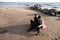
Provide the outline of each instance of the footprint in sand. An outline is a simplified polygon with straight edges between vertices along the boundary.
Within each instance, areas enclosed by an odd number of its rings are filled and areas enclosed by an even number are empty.
[[[60,40],[60,37],[58,37],[59,38]]]
[[[43,33],[40,34],[43,36],[45,36],[45,34]]]
[[[55,40],[58,40],[56,37]]]
[[[46,36],[49,37],[48,33]]]
[[[51,39],[54,40],[59,40],[57,38],[53,38],[55,39]]]
[[[53,38],[52,40],[54,40]]]
[[[44,34],[38,34],[44,36],[46,35]]]

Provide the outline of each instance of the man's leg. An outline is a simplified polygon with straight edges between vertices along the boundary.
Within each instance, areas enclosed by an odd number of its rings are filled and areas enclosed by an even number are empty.
[[[33,29],[34,25],[34,21],[32,20],[30,20],[31,26],[31,27],[28,31],[28,32]]]
[[[28,31],[28,32],[32,30],[33,28],[32,26]]]
[[[34,26],[34,21],[32,20],[30,20],[31,26]]]
[[[35,29],[39,30],[39,28],[35,27],[38,25],[34,24],[33,23],[33,27],[32,25],[31,27],[28,31],[28,32],[33,29],[35,28]]]

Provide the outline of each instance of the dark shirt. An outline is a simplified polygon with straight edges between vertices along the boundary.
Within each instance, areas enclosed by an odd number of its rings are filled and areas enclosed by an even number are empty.
[[[38,18],[36,17],[34,17],[34,22],[37,23],[38,22]]]

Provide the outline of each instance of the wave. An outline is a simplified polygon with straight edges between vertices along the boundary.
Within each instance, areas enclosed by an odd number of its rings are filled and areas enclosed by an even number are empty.
[[[40,2],[36,3],[30,2],[0,2],[0,7],[4,7],[11,6],[25,6],[29,5],[27,6],[35,4],[39,4],[43,6],[48,6],[50,7],[55,6],[53,7],[57,6],[60,7],[60,2],[49,2],[51,3],[45,2]]]

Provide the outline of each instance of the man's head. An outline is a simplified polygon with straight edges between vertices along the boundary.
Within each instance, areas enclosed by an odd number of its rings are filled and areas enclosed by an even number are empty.
[[[38,17],[40,15],[36,14],[35,13],[35,17]]]

